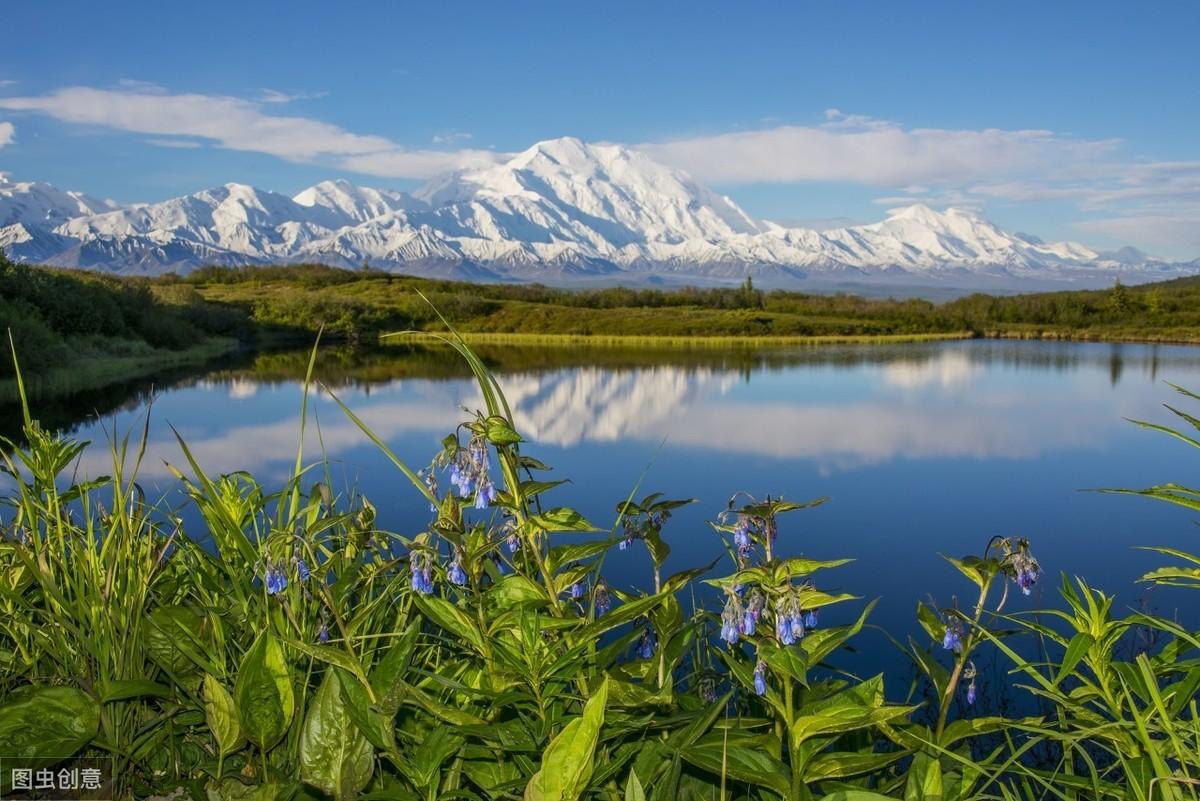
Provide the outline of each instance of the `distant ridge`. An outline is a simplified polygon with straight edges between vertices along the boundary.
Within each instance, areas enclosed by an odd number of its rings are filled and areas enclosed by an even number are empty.
[[[1168,262],[1129,248],[1104,253],[1073,242],[1047,243],[1032,235],[1007,233],[972,212],[951,208],[938,212],[922,204],[895,209],[882,222],[816,231],[754,219],[731,200],[694,181],[689,175],[622,146],[561,138],[538,143],[504,163],[437,176],[412,194],[356,186],[344,180],[322,182],[291,197],[235,183],[156,203],[122,206],[35,182],[16,182],[0,173],[0,244],[14,260],[142,274],[189,270],[201,265],[312,262],[355,268],[367,260],[373,267],[419,274],[473,279],[597,283],[724,283],[752,276],[763,285],[893,283],[949,284],[987,288],[1111,284],[1116,277],[1133,284],[1200,272],[1200,261]]]

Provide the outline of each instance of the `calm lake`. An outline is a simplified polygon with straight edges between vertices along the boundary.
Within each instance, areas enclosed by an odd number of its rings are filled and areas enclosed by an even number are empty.
[[[1200,531],[1187,511],[1138,498],[1080,492],[1093,487],[1142,487],[1165,482],[1200,483],[1200,453],[1171,438],[1135,427],[1125,417],[1175,424],[1161,403],[1184,403],[1164,381],[1200,389],[1200,347],[968,341],[890,346],[829,346],[769,350],[645,350],[508,347],[479,349],[500,376],[530,454],[555,467],[553,476],[573,481],[548,496],[554,504],[573,505],[603,528],[644,472],[640,491],[700,501],[678,512],[664,530],[672,550],[667,572],[706,563],[722,552],[708,524],[736,491],[800,500],[831,496],[826,506],[784,516],[779,537],[783,550],[819,558],[852,557],[855,563],[824,575],[821,587],[881,599],[872,621],[900,639],[916,631],[914,603],[931,595],[942,605],[971,595],[965,581],[937,555],[978,553],[993,534],[1027,536],[1047,573],[1032,597],[1009,600],[1013,611],[1054,603],[1058,573],[1076,574],[1117,595],[1118,610],[1146,603],[1167,614],[1188,597],[1147,590],[1135,578],[1167,559],[1135,549],[1138,545],[1166,545],[1200,551]],[[274,489],[294,460],[305,354],[273,354],[194,376],[164,380],[152,393],[143,385],[50,407],[44,413],[102,446],[107,431],[139,428],[153,396],[144,485],[165,494],[172,485],[165,463],[184,464],[167,423],[175,426],[210,473],[247,469]],[[316,373],[413,467],[427,464],[446,434],[481,402],[473,383],[448,349],[396,348],[367,354],[333,351],[321,355]],[[307,453],[315,459],[325,448],[337,491],[354,485],[380,509],[380,527],[409,535],[427,523],[429,507],[329,398],[316,396]],[[650,569],[644,546],[610,555],[605,569],[611,584],[649,586]],[[86,474],[107,473],[107,448],[92,447],[81,466]],[[822,622],[850,618],[850,604]],[[878,631],[862,647],[887,646]]]

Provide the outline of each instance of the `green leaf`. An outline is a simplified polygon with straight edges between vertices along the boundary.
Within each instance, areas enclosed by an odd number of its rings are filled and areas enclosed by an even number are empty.
[[[646,797],[644,789],[635,771],[631,770],[627,780],[624,795],[624,801],[646,801]]]
[[[339,676],[342,699],[346,706],[347,712],[352,721],[374,746],[386,752],[395,749],[394,731],[392,715],[386,715],[372,709],[371,700],[365,687],[351,675],[343,672]]]
[[[408,686],[403,680],[404,674],[408,671],[412,654],[420,628],[420,620],[414,620],[397,640],[387,651],[374,667],[370,677],[371,686],[377,699],[377,708],[386,716],[393,717],[401,706]]]
[[[521,606],[535,606],[549,603],[545,589],[528,578],[516,573],[503,576],[487,593],[487,601],[496,608],[501,610]]]
[[[819,801],[895,801],[895,798],[864,790],[842,790],[823,796]]]
[[[598,530],[585,518],[578,512],[573,509],[562,507],[558,507],[530,517],[526,525],[548,532],[592,532]]]
[[[459,751],[464,741],[462,737],[455,734],[453,730],[447,727],[437,727],[428,733],[417,748],[411,752],[411,777],[416,785],[431,791],[436,791],[440,782],[441,774],[440,769],[444,762]]]
[[[436,596],[423,596],[414,594],[414,599],[418,607],[435,623],[461,640],[467,641],[480,653],[486,653],[482,634],[468,616],[447,600]]]
[[[202,669],[211,672],[216,672],[205,654],[201,631],[203,620],[197,613],[186,607],[174,605],[158,607],[148,615],[148,625],[144,630],[146,649],[151,658],[171,675],[184,676]]]
[[[279,741],[287,730],[295,713],[295,699],[288,668],[279,642],[268,632],[263,632],[245,656],[239,668],[234,695],[246,738],[263,750],[268,750]]]
[[[944,790],[941,769],[938,760],[923,752],[918,752],[914,756],[908,772],[908,777],[905,788],[905,801],[942,801]]]
[[[945,623],[934,609],[922,601],[918,601],[917,612],[917,618],[919,623],[933,641],[940,644],[943,641],[945,633]]]
[[[771,754],[772,749],[751,747],[727,742],[720,736],[714,733],[702,740],[682,750],[680,754],[685,761],[718,776],[725,775],[737,781],[766,786],[786,798],[791,797],[791,786],[790,775],[783,763]]]
[[[205,717],[209,728],[217,742],[220,754],[224,756],[236,750],[243,740],[239,715],[232,696],[220,682],[210,675],[205,674],[203,686],[203,700],[205,708]]]
[[[540,768],[525,788],[524,801],[577,801],[588,787],[594,766],[594,754],[603,722],[608,693],[608,683],[606,679],[587,702],[582,715],[568,723],[551,742],[544,753]]]
[[[0,708],[0,755],[7,759],[20,760],[23,766],[36,768],[49,766],[78,752],[96,736],[100,721],[100,704],[81,690],[63,686],[24,687],[12,693],[4,706]],[[7,792],[10,787],[10,771],[3,771],[0,791]]]
[[[351,719],[340,688],[341,680],[336,670],[328,670],[316,694],[312,700],[300,736],[300,775],[302,780],[320,789],[338,801],[353,799],[370,781],[374,766],[374,752],[372,746]]]
[[[346,670],[365,686],[369,683],[364,670],[358,659],[347,652],[344,648],[327,645],[311,644],[299,640],[289,639],[283,641],[289,646],[321,662]]]
[[[819,753],[804,765],[804,777],[807,782],[867,774],[877,775],[887,766],[907,756],[905,751],[877,753],[870,752],[858,753],[836,752]]]
[[[520,435],[515,431],[503,416],[495,415],[484,420],[484,434],[493,445],[511,445],[523,441]]]

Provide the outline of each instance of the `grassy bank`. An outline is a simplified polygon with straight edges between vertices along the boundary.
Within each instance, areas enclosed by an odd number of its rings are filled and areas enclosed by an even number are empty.
[[[40,397],[84,390],[176,366],[197,363],[228,348],[233,339],[261,348],[265,343],[305,345],[321,330],[327,342],[375,344],[383,333],[400,330],[445,331],[447,320],[470,342],[488,346],[667,348],[764,348],[805,344],[903,343],[975,337],[1093,341],[1200,343],[1200,279],[1190,278],[1143,286],[998,297],[977,294],[942,304],[916,299],[870,299],[846,294],[822,295],[757,289],[749,282],[736,288],[655,290],[625,288],[569,290],[536,285],[480,284],[415,278],[370,270],[350,271],[320,266],[205,268],[184,277],[132,278],[14,265],[0,258],[0,316],[26,360],[31,389]],[[0,399],[12,397],[11,374],[0,364]]]
[[[568,346],[648,348],[766,348],[811,345],[815,346],[835,344],[896,344],[964,339],[974,336],[969,332],[958,332],[915,334],[792,336],[695,336],[508,333],[463,331],[458,333],[462,340],[474,345],[493,346],[505,345],[528,346]],[[385,337],[382,342],[425,343],[432,344],[442,342],[445,334],[435,332],[407,334],[401,339]]]
[[[0,335],[24,355],[23,365],[31,394],[39,398],[108,386],[161,370],[200,363],[233,349],[253,332],[253,323],[239,310],[206,302],[192,287],[157,285],[143,279],[123,279],[82,271],[49,269],[11,263],[0,255]],[[15,381],[11,360],[0,360],[0,402],[15,400]]]
[[[657,343],[686,340],[763,342],[806,339],[813,342],[909,341],[920,336],[966,336],[1191,343],[1200,341],[1200,278],[1188,278],[1144,286],[1006,296],[972,295],[942,304],[916,299],[869,299],[848,294],[818,295],[786,291],[765,292],[748,283],[740,288],[656,290],[620,288],[570,291],[537,285],[479,284],[414,278],[370,271],[347,271],[315,266],[283,268],[205,269],[181,279],[207,301],[239,309],[263,329],[315,332],[321,326],[331,335],[371,342],[382,332],[405,329],[444,330],[444,326],[420,292],[461,332],[469,336],[494,335],[489,341],[554,342],[651,341]]]
[[[236,350],[239,346],[238,339],[209,337],[194,345],[178,350],[149,348],[144,342],[113,340],[102,341],[93,349],[82,347],[74,351],[72,359],[65,365],[52,367],[25,377],[25,388],[30,398],[37,399],[66,396],[91,391],[170,370],[202,365]],[[19,399],[17,383],[14,377],[0,379],[0,403],[16,403]]]

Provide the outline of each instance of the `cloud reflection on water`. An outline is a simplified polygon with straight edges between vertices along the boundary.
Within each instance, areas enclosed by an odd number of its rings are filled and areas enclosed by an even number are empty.
[[[538,445],[570,448],[589,443],[658,442],[665,437],[669,447],[815,462],[825,473],[902,459],[1029,459],[1059,450],[1100,447],[1127,415],[1143,414],[1162,398],[1160,385],[1150,380],[1113,391],[1107,359],[1085,360],[1065,369],[1056,361],[1058,378],[1008,360],[980,359],[977,351],[949,346],[878,363],[860,364],[837,373],[811,366],[756,371],[664,365],[638,368],[579,367],[511,373],[500,376],[523,435]],[[143,476],[168,477],[162,461],[181,462],[181,454],[163,420],[189,423],[182,433],[200,463],[213,473],[244,469],[268,477],[284,474],[298,435],[299,384],[277,384],[267,393],[252,378],[242,375],[228,381],[211,381],[165,394],[158,402]],[[438,440],[464,417],[460,409],[482,404],[473,384],[466,380],[405,380],[337,391],[363,420],[388,441],[414,436],[429,442],[426,450],[401,454],[415,464],[424,463],[436,449]],[[335,460],[367,441],[327,397],[313,402],[320,421],[320,438],[311,426],[305,448],[315,456],[323,448]],[[95,448],[85,456],[84,472],[93,475],[108,471],[106,452]]]

